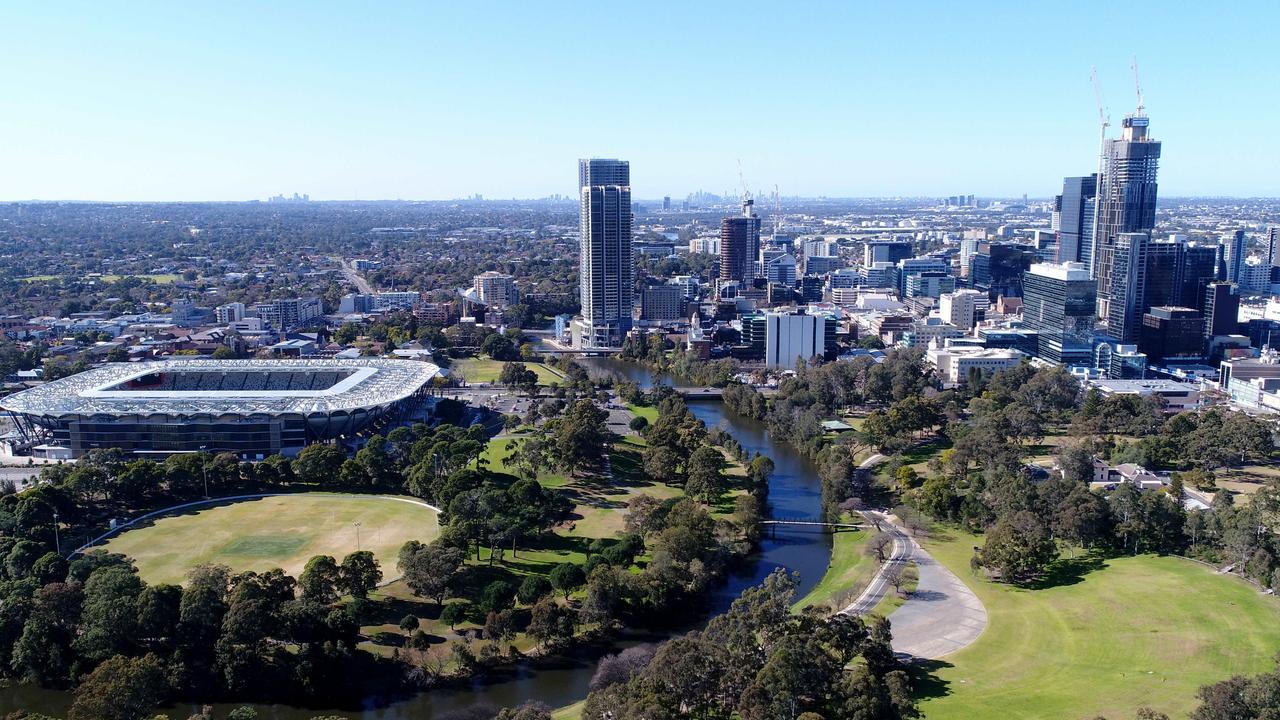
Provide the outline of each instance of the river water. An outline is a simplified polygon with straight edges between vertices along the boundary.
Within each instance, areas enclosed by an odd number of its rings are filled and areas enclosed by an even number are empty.
[[[524,663],[470,683],[468,687],[432,690],[390,702],[381,698],[368,698],[364,708],[300,708],[276,705],[257,706],[259,717],[265,720],[304,720],[322,714],[374,720],[429,720],[477,705],[512,706],[535,699],[555,708],[585,698],[598,654],[584,652],[549,664]],[[710,428],[722,427],[749,452],[767,455],[775,462],[768,501],[769,515],[791,519],[820,516],[820,491],[814,464],[784,443],[771,442],[763,424],[726,413],[720,401],[690,401],[690,410]],[[758,554],[713,595],[712,612],[722,612],[742,590],[756,584],[780,566],[801,574],[797,598],[806,594],[825,573],[831,554],[831,536],[805,528],[788,528],[766,533]],[[30,686],[0,687],[0,715],[19,708],[65,717],[71,699],[68,694]],[[641,365],[613,359],[594,358],[581,361],[595,376],[618,375],[649,389],[656,382],[671,383],[671,377],[655,375]],[[215,717],[223,717],[234,705],[214,705]],[[188,708],[174,708],[168,712],[175,718],[182,718]]]

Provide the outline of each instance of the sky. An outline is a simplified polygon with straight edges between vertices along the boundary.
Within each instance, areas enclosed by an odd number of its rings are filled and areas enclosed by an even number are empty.
[[[0,18],[0,200],[244,200],[298,192],[319,200],[502,198],[576,194],[576,158],[594,156],[631,160],[633,192],[638,199],[740,190],[739,163],[748,188],[764,195],[850,197],[931,196],[1046,197],[1061,190],[1061,178],[1096,170],[1099,120],[1090,70],[1095,65],[1113,130],[1137,102],[1131,60],[1136,54],[1152,135],[1163,141],[1160,195],[1280,196],[1280,53],[1274,40],[1280,3],[1102,2],[629,2],[316,2],[3,3]]]

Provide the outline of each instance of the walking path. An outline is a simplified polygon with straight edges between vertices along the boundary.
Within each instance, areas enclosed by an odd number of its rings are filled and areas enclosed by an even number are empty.
[[[974,593],[953,573],[938,562],[890,518],[880,513],[867,511],[861,514],[894,537],[894,551],[858,599],[842,610],[844,614],[862,615],[875,608],[891,588],[886,577],[890,568],[915,562],[919,578],[917,587],[905,603],[889,616],[893,635],[893,647],[897,653],[915,658],[937,659],[968,646],[980,636],[987,626],[988,617],[984,606]],[[888,459],[878,454],[866,459],[859,467],[869,469]]]

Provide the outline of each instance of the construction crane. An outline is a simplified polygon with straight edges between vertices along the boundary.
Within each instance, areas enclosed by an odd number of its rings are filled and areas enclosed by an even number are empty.
[[[1093,222],[1092,220],[1090,260],[1092,265],[1090,271],[1092,276],[1096,276],[1100,251],[1099,244],[1100,209],[1104,201],[1103,194],[1103,179],[1106,137],[1106,132],[1109,125],[1109,118],[1105,109],[1099,84],[1096,65],[1091,70],[1091,79],[1095,95],[1098,112],[1100,132],[1098,170],[1095,183]]]
[[[746,182],[740,157],[737,161],[738,165],[738,171],[741,188],[741,200],[743,215],[749,217],[751,214],[751,209],[753,205],[753,201]]]
[[[1144,99],[1140,84],[1138,65],[1136,54],[1132,58],[1132,62],[1131,66],[1134,77],[1135,89],[1137,100],[1137,116],[1144,116],[1145,112],[1145,108]]]

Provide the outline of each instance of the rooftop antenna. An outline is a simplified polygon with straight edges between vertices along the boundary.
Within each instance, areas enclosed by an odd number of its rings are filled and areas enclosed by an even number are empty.
[[[1095,182],[1094,210],[1091,231],[1091,275],[1096,278],[1099,259],[1099,235],[1100,209],[1103,202],[1103,179],[1106,136],[1106,131],[1109,125],[1109,118],[1105,109],[1099,84],[1096,65],[1091,70],[1091,79],[1098,111],[1100,134],[1098,169]]]
[[[1138,65],[1136,54],[1132,58],[1132,63],[1131,65],[1134,77],[1135,89],[1137,100],[1137,107],[1136,116],[1144,116],[1145,110],[1144,98],[1140,84]]]

